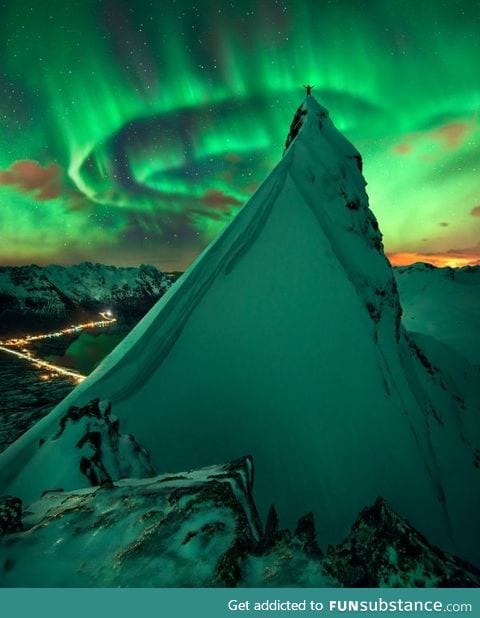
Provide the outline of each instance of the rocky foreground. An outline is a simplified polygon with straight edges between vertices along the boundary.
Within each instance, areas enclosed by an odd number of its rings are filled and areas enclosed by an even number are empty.
[[[1,586],[196,587],[214,586],[275,587],[285,586],[306,587],[480,587],[480,572],[473,566],[440,550],[431,544],[381,498],[360,513],[347,538],[340,545],[319,548],[311,513],[301,518],[293,531],[281,529],[273,505],[263,526],[260,520],[253,495],[254,469],[252,458],[246,457],[234,462],[193,471],[155,476],[147,454],[132,436],[122,434],[109,404],[96,400],[81,408],[72,408],[59,421],[56,433],[39,440],[38,448],[54,447],[65,451],[65,464],[72,467],[73,482],[84,489],[46,488],[43,496],[26,508],[18,498],[10,496],[0,499],[0,582]]]

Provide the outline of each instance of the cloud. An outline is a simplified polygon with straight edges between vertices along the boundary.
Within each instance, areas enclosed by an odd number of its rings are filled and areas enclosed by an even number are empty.
[[[224,153],[224,158],[228,161],[232,163],[238,163],[242,161],[242,157],[235,153],[226,153],[225,155]]]
[[[44,166],[33,160],[18,160],[11,165],[9,169],[5,170],[0,170],[0,185],[7,185],[12,186],[24,193],[32,194],[34,198],[40,201],[46,201],[58,198],[62,190],[62,179],[63,175],[61,167],[54,163]]]
[[[249,194],[252,194],[259,188],[260,184],[259,182],[253,181],[243,187],[243,191],[244,191]]]
[[[128,214],[128,222],[120,241],[124,247],[128,245],[139,247],[168,245],[175,249],[182,250],[186,247],[198,247],[199,252],[203,247],[202,242],[195,224],[192,220],[191,213],[184,211],[166,214],[162,212],[140,213],[131,210]]]
[[[393,147],[394,152],[399,153],[397,154],[403,155],[408,154],[412,149],[412,144],[410,143],[403,142],[398,144]]]
[[[480,217],[480,205],[479,205],[477,206],[476,206],[470,211],[470,215],[476,217]]]
[[[238,205],[243,202],[231,195],[229,195],[220,190],[213,189],[211,190],[207,190],[204,195],[200,198],[200,202],[208,206],[208,207],[220,210],[230,210],[229,207]]]
[[[434,129],[430,129],[425,131],[418,131],[406,134],[401,142],[393,145],[392,150],[399,155],[406,155],[413,152],[418,147],[424,145],[425,141],[438,143],[446,150],[454,150],[462,146],[468,136],[474,133],[477,128],[476,120],[472,119],[467,120],[455,120]],[[435,158],[432,153],[420,153],[420,158],[425,161],[429,161]]]
[[[473,247],[460,249],[453,248],[443,252],[398,252],[388,253],[387,256],[393,266],[403,266],[412,264],[416,262],[426,262],[438,267],[458,267],[480,265],[480,244]]]
[[[89,198],[79,191],[69,191],[65,194],[66,200],[66,204],[69,211],[74,212],[82,212],[93,211],[94,207],[94,203]]]
[[[433,133],[433,136],[441,141],[447,150],[452,150],[461,145],[469,133],[471,133],[475,128],[475,122],[455,121],[436,129]]]

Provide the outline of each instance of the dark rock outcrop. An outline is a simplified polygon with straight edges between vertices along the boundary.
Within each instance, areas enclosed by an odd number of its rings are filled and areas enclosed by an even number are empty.
[[[6,534],[21,531],[23,528],[22,517],[23,511],[23,507],[21,499],[11,496],[0,497],[0,534]]]
[[[381,497],[374,504],[361,512],[346,540],[336,547],[329,547],[324,562],[325,569],[347,587],[478,587],[480,583],[480,572],[470,564],[446,553],[434,546],[407,521],[394,512]]]
[[[51,491],[26,510],[22,524],[21,502],[9,496],[0,503],[0,519],[5,533],[0,540],[0,551],[5,558],[0,568],[0,583],[4,586],[161,586],[196,587],[214,586],[375,587],[480,587],[480,572],[471,565],[443,552],[431,544],[381,498],[361,512],[344,542],[323,552],[318,547],[312,513],[302,517],[293,532],[280,529],[275,509],[271,507],[265,527],[261,526],[253,497],[253,462],[249,456],[231,463],[174,475],[163,475],[148,479],[112,481],[102,486],[69,492]],[[92,402],[79,417],[79,410],[72,411],[60,433],[67,433],[69,425],[87,418],[98,419],[98,405]],[[47,559],[50,565],[58,563],[58,567],[44,569]]]
[[[90,486],[111,486],[113,481],[123,478],[148,478],[155,474],[148,453],[140,446],[131,434],[121,434],[119,420],[111,414],[111,402],[94,399],[83,407],[71,406],[64,416],[60,418],[55,435],[42,437],[39,441],[39,449],[50,449],[50,455],[57,460],[66,459],[69,463],[69,469],[65,477],[68,489],[84,485],[86,480]],[[79,467],[75,470],[72,462]],[[45,483],[48,484],[49,480],[45,478]]]
[[[163,475],[151,479],[115,481],[112,487],[100,487],[71,492],[49,492],[30,508],[25,520],[25,532],[11,533],[0,542],[0,551],[9,567],[3,570],[0,563],[0,585],[61,586],[234,586],[241,580],[243,565],[247,556],[257,544],[260,534],[260,525],[254,502],[249,499],[253,477],[251,458],[244,458],[234,463],[176,475]],[[44,569],[48,554],[49,565],[58,562],[61,567]],[[57,544],[53,541],[60,538],[62,542]]]

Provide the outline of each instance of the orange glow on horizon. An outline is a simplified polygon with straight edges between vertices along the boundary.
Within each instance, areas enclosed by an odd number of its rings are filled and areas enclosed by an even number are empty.
[[[437,267],[447,267],[458,268],[468,266],[480,265],[480,255],[477,253],[462,253],[458,252],[444,253],[428,253],[406,252],[395,252],[387,254],[387,256],[393,266],[407,266],[419,262],[424,262],[429,263]]]

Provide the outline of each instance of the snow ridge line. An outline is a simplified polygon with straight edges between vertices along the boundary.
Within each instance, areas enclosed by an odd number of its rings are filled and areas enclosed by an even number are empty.
[[[283,159],[280,164],[281,177],[276,179],[266,198],[261,205],[260,211],[248,212],[250,219],[241,233],[233,243],[229,251],[218,257],[218,262],[212,270],[209,266],[228,240],[228,227],[207,253],[208,258],[196,263],[176,291],[176,303],[171,302],[165,306],[162,302],[157,313],[162,309],[165,316],[164,325],[169,320],[174,320],[174,328],[164,327],[161,332],[156,331],[154,321],[132,347],[129,352],[115,366],[108,369],[96,382],[97,388],[114,371],[123,366],[130,366],[129,381],[121,386],[109,397],[113,403],[129,396],[134,391],[142,385],[165,360],[180,336],[189,317],[222,270],[227,275],[232,271],[236,263],[244,255],[261,232],[270,214],[274,204],[284,185],[286,178],[286,163],[289,159]],[[136,349],[140,344],[144,361],[140,372],[136,361],[137,356]],[[248,210],[256,209],[255,199]],[[204,271],[210,272],[208,278],[204,278]],[[145,336],[147,334],[148,350],[145,345]],[[165,332],[170,332],[169,336],[165,337]],[[152,336],[148,337],[149,330]],[[181,288],[183,294],[179,294]]]

